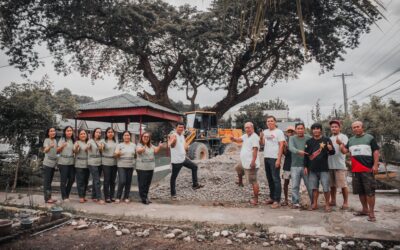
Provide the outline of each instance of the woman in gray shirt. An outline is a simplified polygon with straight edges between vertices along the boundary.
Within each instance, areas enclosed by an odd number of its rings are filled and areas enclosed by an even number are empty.
[[[112,127],[108,127],[105,132],[106,138],[103,140],[101,142],[103,148],[102,155],[102,164],[104,176],[103,188],[104,196],[106,203],[110,203],[115,201],[114,197],[115,191],[115,183],[117,172],[117,162],[115,156],[114,158],[114,153],[117,145],[117,141],[115,139],[115,133]]]
[[[138,183],[140,197],[143,204],[147,205],[152,202],[148,198],[148,194],[152,179],[155,167],[155,154],[158,153],[162,145],[161,141],[157,147],[151,144],[151,134],[147,132],[141,135],[140,142],[137,146],[136,153],[137,151],[137,156],[136,167]]]
[[[86,202],[86,192],[88,184],[89,176],[90,175],[88,167],[88,148],[87,143],[88,139],[87,132],[83,129],[81,129],[78,134],[79,140],[75,142],[74,146],[75,158],[76,179],[79,198],[80,203]]]
[[[74,156],[73,148],[75,140],[74,141],[73,130],[72,126],[66,126],[63,131],[63,136],[58,143],[57,153],[61,154],[58,159],[58,166],[60,173],[60,188],[63,201],[69,201],[69,197],[71,190],[73,184],[75,179]]]
[[[57,162],[57,143],[55,138],[56,134],[56,129],[53,127],[49,127],[46,132],[46,138],[43,144],[43,151],[45,155],[43,162],[43,180],[44,198],[45,202],[51,204],[55,202],[51,197],[52,190],[51,185],[53,179],[55,167]]]
[[[135,165],[136,145],[131,142],[131,133],[128,131],[123,131],[123,142],[118,144],[115,151],[115,157],[117,158],[118,176],[118,183],[117,198],[116,203],[119,203],[121,199],[121,196],[127,204],[129,201],[129,195],[131,187],[132,177]],[[124,196],[122,197],[122,193],[124,190]]]
[[[101,153],[103,149],[103,145],[101,142],[101,128],[94,128],[92,135],[92,139],[89,140],[87,144],[88,148],[88,166],[90,173],[92,177],[92,198],[94,202],[98,202],[100,204],[104,204],[104,201],[102,199],[101,189],[100,182],[100,178],[102,170],[101,162]]]

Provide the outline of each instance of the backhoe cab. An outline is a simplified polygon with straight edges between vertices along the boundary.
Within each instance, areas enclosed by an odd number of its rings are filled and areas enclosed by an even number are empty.
[[[236,144],[231,142],[230,137],[232,135],[238,137],[242,135],[242,131],[238,129],[224,129],[218,128],[216,113],[207,111],[193,111],[185,113],[186,121],[186,129],[185,134],[186,142],[189,146],[188,154],[189,158],[195,160],[206,159],[224,153],[228,148],[237,147]]]

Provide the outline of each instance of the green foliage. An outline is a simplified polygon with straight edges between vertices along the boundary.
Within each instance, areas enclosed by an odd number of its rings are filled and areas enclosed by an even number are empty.
[[[265,126],[265,118],[262,110],[247,110],[245,111],[240,113],[235,116],[236,128],[238,128],[243,129],[246,122],[253,122],[255,131],[259,131],[259,130],[264,128]]]
[[[264,102],[255,102],[241,106],[239,110],[239,111],[254,110],[263,110],[261,111],[268,110],[289,110],[287,103],[278,97],[278,98]]]
[[[96,79],[101,78],[106,74],[113,74],[119,79],[118,87],[127,87],[137,91],[144,90],[140,94],[149,100],[168,107],[172,107],[168,95],[169,88],[186,90],[193,109],[198,87],[206,87],[212,90],[224,90],[227,94],[211,108],[220,117],[230,108],[258,94],[260,89],[266,85],[297,77],[305,64],[314,61],[320,64],[322,72],[332,70],[337,59],[342,60],[346,49],[352,49],[358,46],[360,36],[369,30],[370,25],[379,18],[379,12],[367,1],[328,0],[324,1],[302,2],[302,22],[306,28],[304,33],[307,43],[307,55],[303,46],[303,38],[299,31],[299,19],[296,1],[281,1],[277,8],[265,8],[265,13],[257,11],[254,0],[233,1],[228,4],[226,0],[214,0],[209,11],[199,12],[187,5],[177,9],[160,0],[126,1],[111,0],[103,1],[19,0],[3,0],[0,5],[0,45],[6,50],[10,63],[25,72],[32,72],[40,66],[39,55],[36,51],[37,45],[46,44],[54,59],[56,71],[67,74],[76,68],[82,75]],[[257,17],[258,31],[254,33],[255,13],[264,13]],[[152,89],[155,94],[146,93],[143,79]]]
[[[157,146],[160,141],[162,142],[166,141],[166,136],[175,128],[168,122],[158,122],[156,123],[151,123],[147,124],[146,131],[146,132],[150,132],[152,137],[152,143]]]

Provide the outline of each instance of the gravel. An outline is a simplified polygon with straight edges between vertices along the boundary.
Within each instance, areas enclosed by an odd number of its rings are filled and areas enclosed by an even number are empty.
[[[176,185],[178,200],[182,201],[199,202],[212,202],[214,206],[222,206],[226,205],[242,207],[247,205],[250,206],[248,202],[252,196],[252,190],[250,185],[246,185],[246,181],[244,187],[238,187],[235,183],[237,176],[235,169],[235,165],[239,162],[239,152],[232,152],[232,153],[222,155],[206,160],[196,162],[199,167],[198,173],[199,183],[204,184],[203,188],[196,190],[192,190],[191,171],[183,167],[178,177]],[[166,200],[170,200],[170,176],[168,176],[151,188],[150,195],[152,199]],[[264,170],[263,161],[261,161],[261,166],[258,172],[258,178],[260,185],[260,201],[265,200],[269,195],[269,191]],[[260,151],[260,159],[263,159],[262,154]]]

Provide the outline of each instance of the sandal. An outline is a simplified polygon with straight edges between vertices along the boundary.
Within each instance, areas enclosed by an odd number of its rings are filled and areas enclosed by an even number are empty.
[[[275,202],[273,200],[269,199],[265,201],[265,204],[268,205],[272,204]]]
[[[370,222],[376,222],[376,217],[375,216],[371,217],[369,216],[367,220]]]
[[[45,202],[49,204],[53,204],[56,202],[54,200],[50,199]]]
[[[97,203],[101,205],[104,205],[105,204],[104,200],[99,200]]]
[[[348,210],[349,208],[349,206],[345,206],[343,205],[339,208],[342,210]]]
[[[272,209],[276,209],[280,207],[280,203],[276,202],[274,202],[271,206]]]
[[[116,199],[115,202],[117,204],[121,203],[120,202],[120,199]]]
[[[332,208],[330,207],[326,208],[328,207],[325,207],[325,212],[328,213],[332,212]]]
[[[355,216],[367,216],[370,214],[362,211],[358,211],[352,214]]]
[[[80,198],[79,201],[81,203],[85,203],[85,199],[84,198]]]
[[[281,206],[288,206],[288,202],[285,201],[281,203]]]
[[[128,199],[124,199],[125,204],[126,203],[130,203],[130,200]]]

